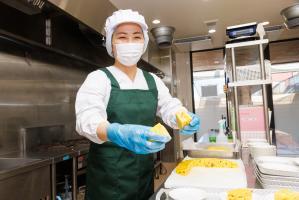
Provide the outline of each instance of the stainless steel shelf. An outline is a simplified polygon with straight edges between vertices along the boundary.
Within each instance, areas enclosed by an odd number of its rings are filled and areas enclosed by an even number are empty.
[[[240,122],[239,103],[238,86],[262,85],[262,90],[264,117],[264,121],[265,127],[266,137],[269,143],[272,143],[270,134],[269,123],[268,103],[267,94],[267,89],[266,85],[271,84],[271,80],[267,79],[265,67],[264,48],[267,46],[263,44],[268,44],[269,40],[267,39],[261,39],[257,40],[235,43],[228,44],[224,47],[232,53],[230,54],[232,63],[231,67],[232,73],[232,82],[227,85],[232,88],[232,95],[231,99],[232,99],[234,103],[233,105],[234,109],[235,123],[235,129],[237,134],[237,138],[242,141],[241,134]],[[237,71],[236,56],[235,51],[240,47],[256,46],[258,47],[259,53],[260,68],[261,78],[260,80],[252,80],[238,81],[237,76]]]
[[[232,87],[247,86],[258,85],[262,85],[271,84],[272,82],[272,80],[247,80],[245,81],[240,81],[228,83],[228,87]]]
[[[263,40],[258,40],[243,42],[235,43],[227,44],[224,46],[228,49],[232,48],[245,47],[250,46],[264,44],[266,44],[270,41],[267,39],[261,39]]]

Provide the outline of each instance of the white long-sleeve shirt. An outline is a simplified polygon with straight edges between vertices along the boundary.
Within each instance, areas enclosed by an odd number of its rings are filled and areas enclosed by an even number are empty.
[[[75,104],[76,114],[76,129],[79,134],[87,138],[93,142],[100,144],[104,142],[98,138],[96,131],[98,126],[101,122],[107,121],[107,115],[106,110],[110,96],[111,86],[110,80],[104,72],[100,70],[95,71],[90,73],[78,91]],[[176,128],[173,122],[176,112],[180,110],[186,110],[178,99],[171,96],[168,89],[160,78],[151,73],[155,80],[158,92],[158,97],[157,116],[161,117],[163,121],[171,127]],[[137,89],[148,90],[148,86],[143,74],[142,70],[138,69],[134,80],[132,81],[126,74],[116,67],[110,66],[108,69],[119,83],[120,89],[126,90],[127,89]]]

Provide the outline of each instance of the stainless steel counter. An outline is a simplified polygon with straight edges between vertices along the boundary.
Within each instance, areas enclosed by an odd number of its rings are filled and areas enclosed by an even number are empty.
[[[34,170],[34,169],[49,165],[51,164],[51,160],[49,159],[39,159],[21,158],[0,158],[0,181],[7,178],[18,175],[19,174]]]
[[[24,166],[24,165],[32,163],[36,161],[39,161],[39,159],[32,159],[16,158],[0,158],[0,172],[6,171],[9,170],[20,167]]]
[[[51,159],[55,163],[59,162],[63,160],[67,160],[73,157],[83,155],[88,153],[90,144],[89,141],[85,140],[74,140],[70,142],[65,141],[64,143],[58,144],[39,146],[41,147],[32,150],[28,150],[24,152],[20,151],[15,151],[1,155],[0,158],[14,158],[35,159]]]
[[[56,176],[57,166],[58,162],[60,167],[62,162],[67,161],[64,165],[68,166],[67,173],[71,172],[72,180],[73,199],[76,199],[77,189],[77,176],[78,170],[82,168],[86,162],[84,159],[89,150],[89,142],[81,140],[73,140],[71,141],[65,141],[64,143],[49,145],[38,146],[38,148],[23,152],[21,151],[17,151],[1,155],[0,162],[0,186],[5,184],[6,179],[12,180],[11,186],[5,190],[4,190],[0,189],[1,196],[5,194],[6,196],[9,195],[6,190],[12,192],[11,187],[20,188],[17,185],[21,184],[24,179],[21,175],[27,173],[26,179],[29,179],[29,175],[33,177],[34,183],[30,182],[31,186],[42,181],[41,187],[34,187],[30,190],[26,190],[26,193],[42,193],[37,197],[43,197],[41,198],[36,198],[37,196],[31,196],[25,199],[44,199],[46,191],[51,191],[50,195],[52,199],[55,199],[57,186],[56,184],[58,180]],[[70,165],[69,159],[73,163]],[[48,169],[43,169],[46,165]],[[39,176],[44,176],[39,179]]]

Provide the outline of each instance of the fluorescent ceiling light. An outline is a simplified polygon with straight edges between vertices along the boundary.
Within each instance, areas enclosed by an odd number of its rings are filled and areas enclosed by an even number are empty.
[[[211,34],[216,32],[216,30],[214,29],[209,29],[209,31],[207,32],[211,33]]]
[[[263,26],[269,25],[271,23],[269,21],[266,21],[261,23]]]
[[[160,20],[159,19],[155,19],[151,22],[154,24],[159,24],[160,22]]]

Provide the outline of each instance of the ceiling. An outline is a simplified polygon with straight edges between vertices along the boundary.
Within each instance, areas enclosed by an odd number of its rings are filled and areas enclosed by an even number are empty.
[[[120,9],[127,9],[129,8],[138,11],[145,16],[145,17],[150,29],[158,25],[151,24],[151,20],[158,18],[161,22],[160,26],[163,25],[169,25],[176,28],[175,39],[197,36],[208,34],[208,29],[204,21],[218,20],[216,27],[217,31],[212,35],[212,43],[210,47],[214,48],[223,46],[226,40],[225,31],[226,27],[229,26],[256,21],[257,22],[269,21],[271,25],[279,25],[283,23],[280,11],[284,8],[299,2],[299,0],[251,0],[249,1],[241,0],[164,0],[110,0],[113,5]],[[275,33],[274,40],[278,40],[299,37],[299,29],[294,30],[285,30]]]

